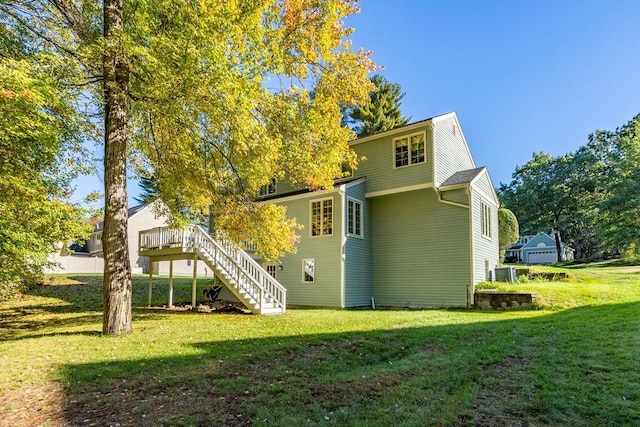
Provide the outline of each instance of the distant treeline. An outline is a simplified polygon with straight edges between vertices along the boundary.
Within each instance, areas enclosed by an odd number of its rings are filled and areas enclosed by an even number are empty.
[[[502,205],[514,212],[519,222],[521,236],[551,229],[576,250],[576,259],[590,259],[611,253],[619,253],[630,259],[640,259],[640,113],[629,122],[613,131],[596,131],[589,136],[586,144],[574,152],[555,157],[542,152],[535,152],[532,159],[524,165],[516,167],[511,183],[501,185],[498,191]]]

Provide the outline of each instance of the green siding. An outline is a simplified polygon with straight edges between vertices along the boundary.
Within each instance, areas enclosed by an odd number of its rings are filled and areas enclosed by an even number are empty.
[[[459,189],[447,191],[442,192],[441,195],[443,200],[449,201],[462,204],[469,206],[470,202],[468,188]]]
[[[440,186],[443,182],[457,172],[463,170],[472,169],[476,167],[457,121],[457,119],[453,116],[439,120],[435,120],[433,125],[435,138],[437,142],[435,149],[435,182],[436,186]],[[455,134],[453,128],[456,128]]]
[[[469,209],[440,203],[434,191],[427,189],[370,199],[372,238],[372,261],[373,293],[377,304],[383,306],[464,306],[468,305],[467,294],[471,278],[470,254]]]
[[[341,284],[342,268],[342,249],[343,210],[342,195],[337,191],[311,193],[307,196],[289,200],[285,204],[288,210],[286,215],[290,218],[294,218],[305,227],[299,231],[300,239],[297,248],[297,253],[287,255],[281,260],[282,270],[277,271],[276,278],[287,290],[287,302],[291,305],[324,306],[329,307],[342,307],[342,288]],[[310,237],[310,201],[327,197],[333,197],[333,236]],[[302,263],[304,259],[315,259],[315,283],[303,283]]]
[[[482,173],[474,182],[474,186],[486,197],[490,198],[491,203],[498,203],[497,196],[495,193],[495,190],[492,184],[491,180],[487,171]]]
[[[363,238],[353,237],[346,237],[345,248],[345,307],[365,306],[369,306],[371,302],[372,289],[371,284],[371,248],[370,244],[371,238],[371,234],[368,207],[368,203],[365,197],[366,181],[346,189],[346,196],[363,202]]]
[[[479,193],[476,187],[472,187],[472,210],[473,232],[474,249],[473,258],[473,281],[474,285],[482,281],[487,280],[487,269],[492,270],[498,265],[499,248],[498,229],[498,217],[497,213],[498,207],[493,200],[489,200]],[[482,235],[482,203],[483,201],[491,206],[491,222],[492,234],[490,239]]]
[[[355,144],[351,147],[360,159],[358,167],[354,174],[355,178],[367,177],[367,193],[373,193],[432,182],[432,167],[433,139],[430,122],[426,122],[423,126],[405,132],[401,132]],[[426,162],[399,168],[394,168],[395,157],[393,139],[412,134],[426,131]]]

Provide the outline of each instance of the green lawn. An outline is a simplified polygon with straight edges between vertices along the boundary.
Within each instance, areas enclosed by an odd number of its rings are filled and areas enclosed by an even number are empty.
[[[129,426],[290,425],[417,426],[433,425],[506,426],[517,425],[640,426],[640,268],[596,265],[560,269],[572,277],[562,282],[531,281],[504,287],[537,292],[543,309],[528,311],[426,310],[290,310],[283,316],[259,316],[236,314],[212,314],[146,309],[147,277],[134,278],[134,333],[123,336],[101,336],[101,276],[72,277],[77,283],[60,280],[18,300],[0,304],[0,425],[114,425]],[[190,278],[174,282],[174,302],[190,302]],[[167,278],[158,278],[154,284],[154,305],[166,303]],[[199,282],[198,297],[206,283]]]

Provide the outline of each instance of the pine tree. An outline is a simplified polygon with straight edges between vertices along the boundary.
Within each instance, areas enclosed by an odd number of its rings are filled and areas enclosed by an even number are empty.
[[[390,83],[381,75],[374,75],[370,80],[376,86],[377,91],[369,93],[370,98],[368,103],[358,105],[347,111],[349,118],[347,122],[351,123],[359,138],[395,128],[407,124],[411,117],[404,117],[400,110],[401,101],[405,94],[401,89],[400,85],[396,83]]]
[[[157,181],[153,175],[141,175],[139,180],[138,185],[140,189],[140,194],[136,197],[133,199],[142,204],[150,203],[154,201],[159,198],[159,191]]]

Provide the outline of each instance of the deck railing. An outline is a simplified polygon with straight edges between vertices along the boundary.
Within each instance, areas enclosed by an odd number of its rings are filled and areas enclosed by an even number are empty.
[[[164,227],[145,230],[139,232],[139,251],[145,251],[170,248],[181,248],[182,252],[196,253],[202,258],[212,264],[209,266],[234,279],[237,284],[237,289],[243,291],[262,306],[266,299],[270,299],[285,312],[286,306],[286,289],[267,272],[249,255],[229,239],[220,234],[215,240],[199,226],[192,225],[182,229],[175,229]]]

